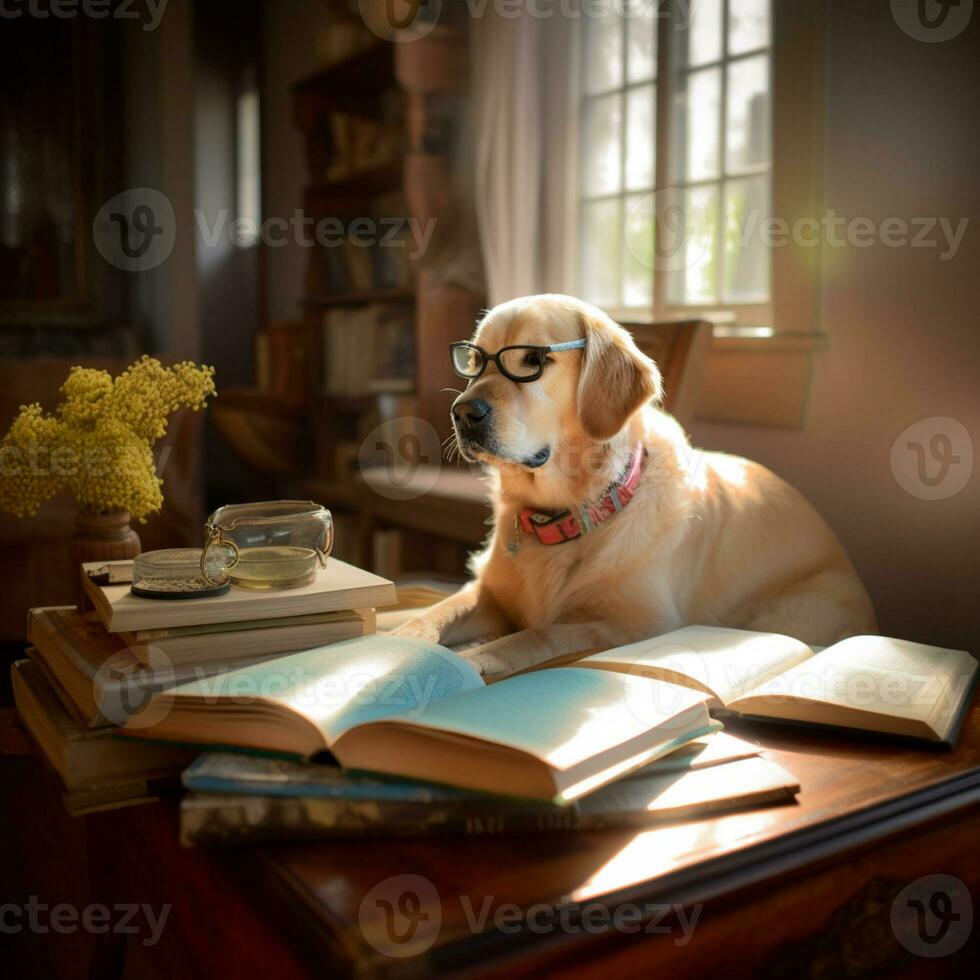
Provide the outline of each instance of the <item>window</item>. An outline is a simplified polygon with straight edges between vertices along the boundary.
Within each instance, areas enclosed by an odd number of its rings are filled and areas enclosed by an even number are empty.
[[[583,49],[582,88],[583,94],[579,246],[580,290],[585,299],[612,310],[653,308],[653,241],[646,233],[649,225],[641,212],[653,193],[656,169],[657,23],[655,4],[634,0],[621,6],[613,4],[604,16],[587,19]]]
[[[579,285],[583,297],[627,319],[670,319],[695,315],[765,334],[773,324],[772,260],[760,230],[772,211],[772,47],[771,0],[700,0],[692,5],[653,0],[621,0],[601,16],[585,19],[582,73],[582,139],[580,156]]]

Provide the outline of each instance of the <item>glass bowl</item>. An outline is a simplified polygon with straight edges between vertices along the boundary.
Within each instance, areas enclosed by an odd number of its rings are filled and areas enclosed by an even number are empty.
[[[311,501],[272,501],[224,506],[212,513],[206,523],[206,544],[201,559],[201,571],[209,581],[218,582],[223,574],[235,585],[253,589],[282,589],[298,587],[315,580],[318,568],[324,568],[333,545],[333,523],[329,510]],[[223,569],[216,578],[212,578],[215,569]]]
[[[224,594],[230,587],[223,559],[217,552],[209,558],[205,566],[202,549],[166,549],[142,553],[134,559],[132,577],[131,592],[139,597],[159,599],[188,599]]]

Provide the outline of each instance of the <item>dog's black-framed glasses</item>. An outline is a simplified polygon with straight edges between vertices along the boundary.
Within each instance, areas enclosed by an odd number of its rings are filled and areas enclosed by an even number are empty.
[[[467,380],[473,380],[481,376],[490,361],[494,362],[503,375],[513,381],[523,383],[537,380],[543,373],[548,354],[583,348],[587,345],[584,337],[576,340],[550,345],[514,345],[505,347],[492,354],[469,342],[463,341],[450,344],[450,351],[455,374]]]

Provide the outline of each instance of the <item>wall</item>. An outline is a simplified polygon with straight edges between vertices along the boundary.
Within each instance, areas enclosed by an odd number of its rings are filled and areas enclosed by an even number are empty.
[[[315,34],[326,24],[326,7],[322,0],[266,0],[264,8],[263,122],[263,216],[289,220],[302,203],[304,186],[308,180],[301,135],[294,122],[290,85],[319,69],[314,50]],[[268,319],[295,318],[301,315],[299,304],[303,296],[307,253],[292,241],[286,246],[265,248]]]
[[[882,632],[980,652],[980,461],[963,491],[948,500],[923,500],[904,491],[893,476],[889,459],[894,441],[909,424],[926,417],[949,416],[962,422],[972,434],[975,451],[980,454],[980,137],[976,96],[980,83],[980,16],[955,40],[931,45],[913,40],[895,26],[886,3],[859,3],[831,0],[828,13],[825,205],[848,217],[866,216],[878,222],[890,216],[971,219],[956,258],[941,262],[936,249],[874,247],[824,250],[823,325],[830,344],[815,358],[808,423],[802,432],[701,423],[692,428],[697,444],[747,455],[768,465],[804,492],[838,531],[872,594]]]
[[[198,0],[194,12],[194,189],[197,224],[195,230],[202,360],[215,366],[218,391],[234,386],[254,384],[254,337],[261,324],[261,266],[258,246],[241,247],[230,231],[238,212],[238,99],[257,75],[260,56],[260,0]],[[209,415],[205,432],[205,452],[207,463],[207,510],[232,502],[268,497],[268,489],[218,434]],[[236,33],[226,30],[229,23],[235,23]]]
[[[200,350],[193,211],[193,70],[192,29],[193,9],[191,0],[172,0],[155,31],[144,31],[139,21],[120,20],[124,34],[123,96],[125,137],[125,181],[120,188],[150,187],[162,191],[174,206],[177,235],[173,252],[161,266],[129,277],[130,317],[145,326],[147,345],[153,350],[184,358],[199,358]]]

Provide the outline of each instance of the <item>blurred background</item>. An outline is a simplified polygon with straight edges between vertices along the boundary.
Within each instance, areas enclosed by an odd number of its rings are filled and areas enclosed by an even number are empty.
[[[179,413],[157,450],[166,506],[139,531],[144,548],[200,543],[203,517],[221,504],[284,497],[315,498],[337,517],[337,555],[389,575],[462,576],[466,554],[484,537],[487,512],[478,475],[439,460],[455,385],[445,345],[468,336],[483,307],[531,291],[569,291],[602,306],[655,346],[668,323],[698,324],[690,349],[662,348],[676,363],[673,407],[699,447],[742,453],[767,465],[804,492],[839,534],[871,593],[884,634],[976,650],[980,480],[973,459],[980,426],[978,263],[980,24],[972,5],[898,0],[722,0],[507,4],[469,0],[191,0],[57,3],[8,1],[0,21],[0,223],[0,424],[32,400],[51,410],[71,364],[120,369],[144,352],[215,365],[218,397],[206,414]],[[73,502],[56,497],[33,519],[0,516],[3,643],[20,641],[27,606],[71,601]]]

